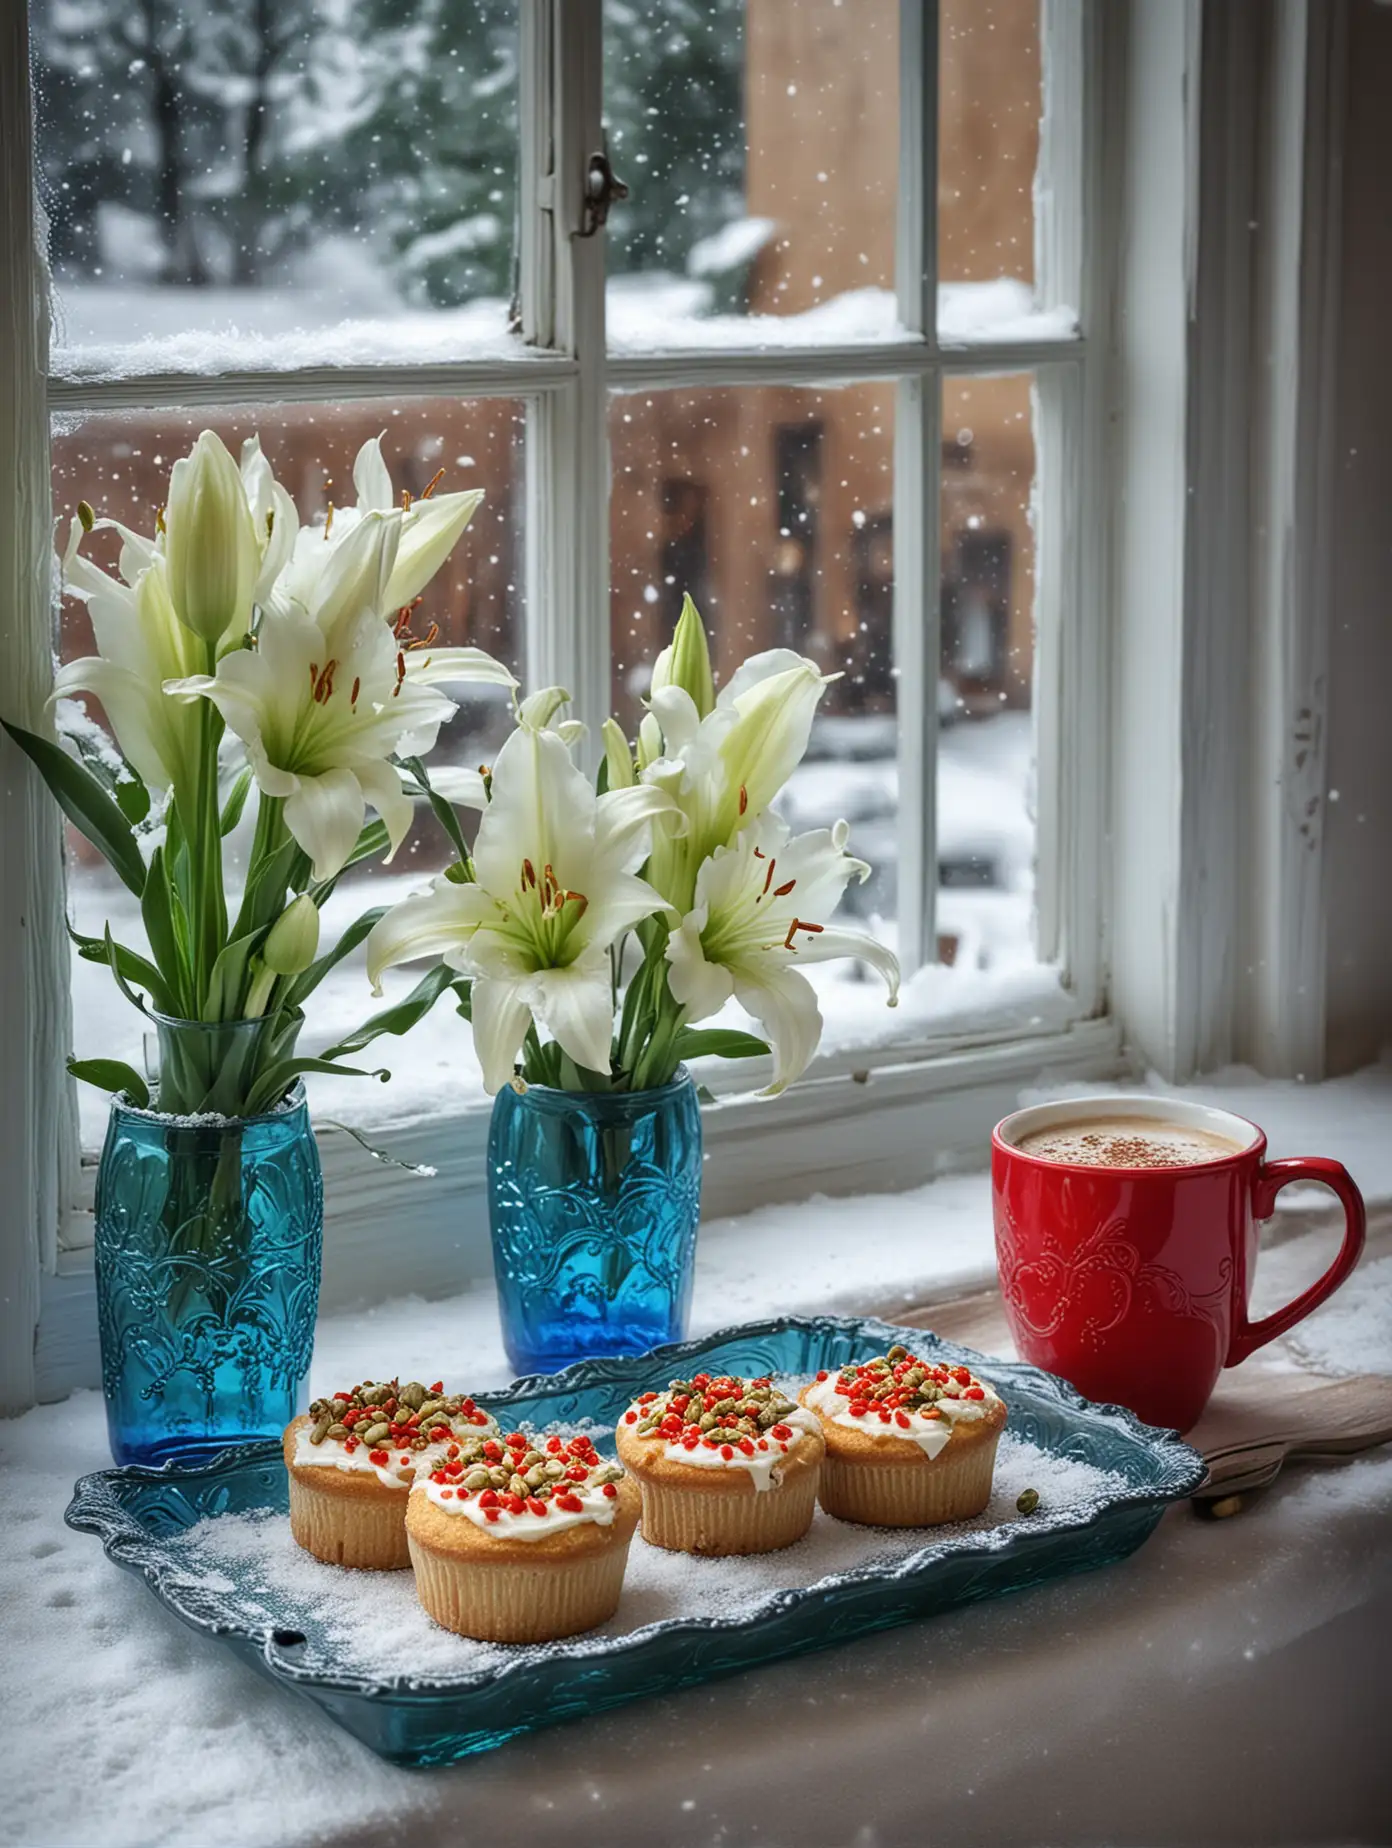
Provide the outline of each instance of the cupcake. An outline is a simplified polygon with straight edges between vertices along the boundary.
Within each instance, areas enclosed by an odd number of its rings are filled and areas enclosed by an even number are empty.
[[[649,1543],[669,1550],[719,1556],[770,1552],[793,1544],[807,1532],[813,1517],[825,1445],[818,1417],[798,1407],[765,1377],[750,1380],[698,1373],[690,1381],[674,1380],[664,1393],[643,1393],[624,1413],[617,1430],[618,1455],[642,1488],[642,1535]]]
[[[323,1562],[389,1571],[409,1566],[405,1520],[408,1494],[418,1472],[457,1451],[460,1440],[496,1433],[497,1423],[468,1397],[445,1395],[441,1381],[428,1388],[414,1380],[402,1387],[396,1379],[383,1383],[368,1382],[313,1403],[309,1414],[293,1420],[283,1435],[283,1454],[288,1473],[291,1532],[298,1544]]]
[[[827,1446],[818,1499],[827,1513],[852,1522],[895,1527],[940,1524],[977,1515],[989,1501],[997,1442],[1006,1418],[1006,1407],[994,1390],[963,1366],[947,1366],[913,1356],[902,1346],[893,1346],[886,1355],[833,1372],[823,1369],[800,1395],[800,1402],[819,1417]]]
[[[531,1439],[516,1431],[503,1439],[471,1437],[417,1480],[407,1499],[406,1532],[418,1596],[427,1613],[444,1628],[476,1640],[499,1643],[543,1642],[577,1634],[606,1621],[617,1609],[630,1545],[639,1517],[641,1495],[619,1466],[599,1457],[588,1437]]]

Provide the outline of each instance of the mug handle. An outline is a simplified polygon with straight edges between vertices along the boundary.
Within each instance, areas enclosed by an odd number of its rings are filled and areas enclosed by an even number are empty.
[[[1248,1322],[1246,1304],[1240,1304],[1225,1366],[1236,1366],[1258,1348],[1290,1329],[1326,1299],[1348,1278],[1362,1254],[1366,1232],[1365,1206],[1358,1187],[1340,1162],[1323,1158],[1291,1158],[1260,1164],[1254,1184],[1253,1211],[1255,1219],[1264,1220],[1272,1215],[1278,1194],[1286,1186],[1300,1180],[1317,1181],[1329,1187],[1338,1197],[1345,1211],[1345,1232],[1341,1249],[1327,1272],[1290,1304],[1255,1323]]]

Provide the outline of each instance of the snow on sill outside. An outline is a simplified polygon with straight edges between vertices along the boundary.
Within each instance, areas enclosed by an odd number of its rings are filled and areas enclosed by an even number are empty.
[[[208,377],[234,372],[491,362],[529,363],[546,356],[509,331],[507,304],[500,298],[480,298],[459,308],[423,311],[409,308],[342,318],[342,298],[302,287],[254,290],[75,286],[58,292],[63,339],[55,340],[50,369],[54,380],[97,383],[173,372]],[[610,279],[606,300],[609,352],[618,357],[728,350],[802,351],[821,347],[912,343],[921,337],[901,324],[893,292],[875,287],[850,291],[806,311],[785,316],[710,313],[713,289],[704,281],[653,273]],[[958,348],[986,342],[1070,341],[1078,336],[1077,314],[1072,308],[1038,309],[1028,286],[1012,278],[982,283],[945,283],[939,288],[938,335],[943,345]],[[145,330],[135,342],[126,337],[133,326]]]

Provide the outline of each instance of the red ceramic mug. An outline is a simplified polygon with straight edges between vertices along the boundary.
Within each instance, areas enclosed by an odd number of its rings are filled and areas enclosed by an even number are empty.
[[[1020,1110],[998,1124],[992,1137],[992,1189],[998,1268],[1006,1312],[1021,1356],[1069,1380],[1089,1399],[1125,1404],[1146,1422],[1186,1430],[1197,1421],[1221,1373],[1300,1321],[1347,1279],[1364,1248],[1365,1210],[1358,1188],[1340,1162],[1317,1157],[1265,1161],[1266,1137],[1257,1126],[1228,1112],[1180,1100],[1116,1096],[1067,1100]],[[1255,1323],[1248,1316],[1259,1221],[1272,1215],[1279,1190],[1296,1181],[1321,1181],[1340,1197],[1346,1220],[1342,1249],[1327,1272],[1292,1303]],[[1033,1135],[1110,1119],[1198,1132],[1219,1142],[1214,1159],[1173,1167],[1092,1166],[1025,1153],[1019,1144]]]

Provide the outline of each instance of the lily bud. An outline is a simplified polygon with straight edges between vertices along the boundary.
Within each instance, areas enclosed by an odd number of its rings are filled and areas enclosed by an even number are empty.
[[[238,465],[213,431],[202,432],[189,455],[175,463],[171,474],[169,500],[164,514],[169,590],[180,622],[207,643],[226,646],[238,642],[249,626],[252,601],[261,565],[261,551]]]
[[[637,780],[630,746],[621,728],[612,717],[605,720],[601,729],[604,745],[608,789],[613,790],[634,785]]]
[[[640,771],[645,770],[663,754],[662,729],[654,713],[646,712],[640,721],[637,751],[637,766]]]
[[[320,913],[313,900],[305,893],[292,902],[271,927],[262,949],[262,958],[266,967],[277,975],[294,976],[306,970],[314,960],[318,950],[320,931]]]
[[[698,717],[704,719],[716,706],[707,634],[694,601],[686,593],[671,645],[660,653],[654,667],[651,685],[653,693],[669,685],[679,686],[688,693],[696,707]]]

